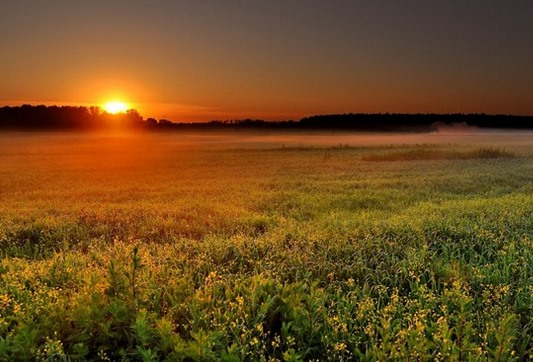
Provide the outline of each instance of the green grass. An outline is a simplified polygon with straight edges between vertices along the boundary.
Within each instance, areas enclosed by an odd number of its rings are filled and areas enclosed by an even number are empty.
[[[435,147],[419,146],[406,151],[398,149],[386,153],[378,154],[372,154],[364,156],[362,160],[371,161],[402,161],[425,160],[434,160],[473,159],[513,158],[518,156],[514,153],[501,148],[488,147],[484,147],[477,149],[465,151],[459,151],[452,149],[440,149]]]
[[[3,136],[0,142],[0,360],[196,360],[200,361],[281,360],[468,360],[491,361],[527,360],[533,357],[533,150],[513,143],[483,145],[457,141],[451,144],[285,147],[248,144],[222,145],[180,141],[179,135],[134,137]]]

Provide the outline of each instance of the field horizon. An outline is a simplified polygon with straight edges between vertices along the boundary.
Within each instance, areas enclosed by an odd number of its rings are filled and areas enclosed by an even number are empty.
[[[167,361],[171,362],[422,361],[514,362],[533,361],[533,21],[533,1],[303,1],[178,1],[174,0],[46,1],[0,0],[0,361]]]

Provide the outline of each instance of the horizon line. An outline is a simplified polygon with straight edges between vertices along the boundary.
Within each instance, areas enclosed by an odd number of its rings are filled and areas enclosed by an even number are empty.
[[[526,118],[533,117],[533,114],[501,113],[469,112],[462,112],[458,111],[450,112],[392,112],[388,111],[380,112],[361,112],[353,111],[347,112],[319,113],[311,114],[298,118],[288,118],[279,120],[250,116],[239,118],[214,118],[202,121],[179,121],[173,120],[167,117],[159,117],[145,116],[139,112],[136,108],[129,108],[128,111],[135,111],[144,119],[166,120],[176,124],[185,123],[185,124],[194,123],[224,122],[229,121],[241,121],[245,120],[260,121],[276,123],[283,122],[300,121],[304,119],[316,117],[333,116],[360,115],[372,116],[373,115],[385,115],[396,116],[400,115],[409,116],[433,115],[438,116],[450,116],[454,115],[473,116],[495,116],[522,117]],[[0,105],[0,109],[5,107],[14,108],[26,106],[35,107],[43,106],[46,107],[57,107],[88,108],[96,107],[104,112],[102,105],[75,104],[75,101],[55,104],[35,103],[25,103],[18,105]]]

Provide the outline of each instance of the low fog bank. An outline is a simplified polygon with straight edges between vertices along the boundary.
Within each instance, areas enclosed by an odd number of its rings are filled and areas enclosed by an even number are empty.
[[[306,154],[311,150],[326,150],[335,148],[343,152],[353,152],[354,158],[361,154],[354,148],[379,149],[399,147],[428,147],[445,152],[451,150],[460,152],[486,148],[507,151],[519,156],[533,156],[533,132],[508,132],[483,130],[478,132],[417,134],[409,133],[308,132],[207,132],[120,134],[40,133],[0,133],[0,172],[7,176],[5,180],[23,164],[26,170],[36,169],[42,164],[52,164],[58,169],[66,168],[75,172],[93,172],[100,175],[103,169],[107,178],[112,179],[117,175],[130,174],[132,178],[148,173],[157,184],[159,177],[165,174],[165,170],[202,161],[207,152],[216,158],[220,156],[220,162],[235,152],[253,152],[257,158],[264,152],[275,152],[282,161],[286,152]],[[152,174],[155,168],[161,174]]]
[[[510,136],[514,135],[519,136],[529,136],[533,135],[533,130],[525,129],[513,129],[482,127],[469,125],[465,122],[448,124],[439,122],[432,125],[434,130],[430,133],[434,134],[445,135],[451,134],[458,135],[493,135]]]
[[[224,133],[209,135],[190,135],[186,140],[191,142],[195,141],[241,148],[253,147],[272,148],[307,147],[370,147],[432,144],[439,145],[475,146],[480,145],[495,147],[533,147],[533,131],[524,131],[493,129],[481,129],[469,126],[462,128],[443,128],[431,133],[404,133],[400,132],[394,133],[389,132],[383,133],[347,132],[281,132],[273,133],[261,132],[242,134],[235,133],[231,134]]]
[[[468,126],[445,125],[430,133],[392,132],[321,131],[250,131],[236,131],[232,130],[214,131],[191,131],[175,133],[87,133],[66,132],[54,133],[50,132],[42,133],[14,132],[0,133],[0,152],[12,146],[19,145],[26,148],[48,146],[53,147],[68,146],[89,148],[97,144],[114,144],[118,150],[123,145],[125,151],[132,148],[147,148],[147,151],[164,148],[189,149],[291,148],[318,147],[322,148],[333,147],[369,147],[431,144],[440,145],[474,146],[479,144],[497,147],[533,147],[533,131],[525,130],[509,130],[480,128]]]

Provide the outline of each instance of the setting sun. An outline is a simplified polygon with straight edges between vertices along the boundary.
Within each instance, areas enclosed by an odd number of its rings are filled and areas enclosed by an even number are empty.
[[[106,112],[112,114],[124,113],[128,110],[128,106],[126,103],[118,101],[112,101],[105,103],[103,107]]]

